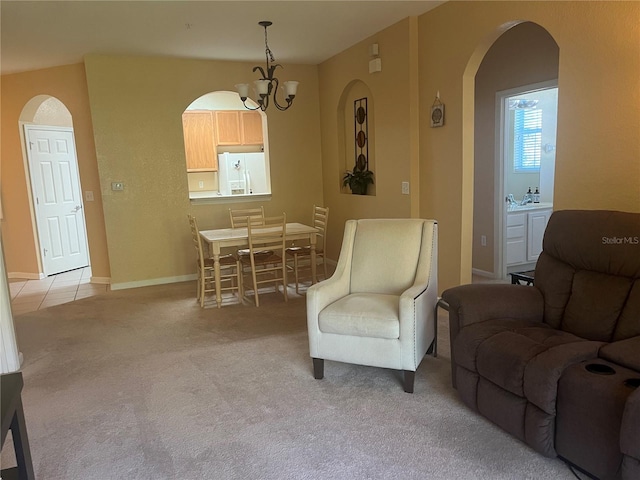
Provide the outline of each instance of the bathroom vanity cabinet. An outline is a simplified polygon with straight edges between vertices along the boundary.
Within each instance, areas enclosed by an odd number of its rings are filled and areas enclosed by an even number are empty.
[[[507,212],[506,241],[506,261],[507,267],[523,265],[535,263],[542,250],[542,242],[546,226],[552,211],[551,204],[534,204],[529,206],[516,207]]]

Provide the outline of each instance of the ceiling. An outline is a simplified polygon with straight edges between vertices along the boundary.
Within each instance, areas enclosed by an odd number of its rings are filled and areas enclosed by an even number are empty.
[[[185,1],[143,0],[139,1],[93,0],[71,1],[53,1],[1,0],[0,5],[0,58],[1,74],[7,74],[81,62],[85,54],[92,53],[175,56],[189,58],[264,62],[264,30],[257,23],[263,19],[274,22],[268,30],[270,47],[278,63],[318,64],[360,41],[409,16],[419,15],[439,5],[445,1],[371,1],[363,0],[341,1]],[[391,54],[381,47],[380,55]]]

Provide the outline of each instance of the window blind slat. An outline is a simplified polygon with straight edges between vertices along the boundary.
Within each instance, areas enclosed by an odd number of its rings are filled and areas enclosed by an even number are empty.
[[[542,110],[538,109],[517,109],[514,113],[514,172],[530,172],[539,171],[540,165],[542,133]]]

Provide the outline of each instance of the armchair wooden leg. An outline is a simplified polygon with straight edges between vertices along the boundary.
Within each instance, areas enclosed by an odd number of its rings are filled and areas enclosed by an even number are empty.
[[[323,379],[324,375],[324,359],[317,358],[313,358],[313,362],[314,376],[315,379]]]
[[[415,371],[410,371],[404,370],[404,391],[407,393],[414,393],[414,389]]]

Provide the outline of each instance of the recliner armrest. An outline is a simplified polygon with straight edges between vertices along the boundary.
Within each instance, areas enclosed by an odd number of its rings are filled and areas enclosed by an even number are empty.
[[[530,321],[543,321],[544,301],[541,292],[535,287],[506,284],[471,284],[451,288],[444,291],[442,297],[449,305],[449,316],[452,340],[456,336],[459,330],[467,325],[493,319],[500,319],[509,318]]]

